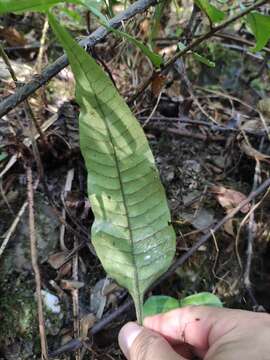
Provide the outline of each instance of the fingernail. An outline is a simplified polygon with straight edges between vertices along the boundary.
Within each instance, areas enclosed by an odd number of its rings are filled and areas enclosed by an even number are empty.
[[[143,329],[144,328],[138,325],[134,322],[129,322],[131,323],[128,323],[120,330],[118,338],[119,344],[120,347],[126,357],[128,358],[129,351],[135,339]]]

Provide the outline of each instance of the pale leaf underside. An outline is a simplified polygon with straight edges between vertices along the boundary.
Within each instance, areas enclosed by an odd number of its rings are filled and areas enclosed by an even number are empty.
[[[142,304],[144,291],[169,267],[175,252],[175,234],[170,222],[170,215],[167,204],[165,193],[155,166],[153,157],[146,138],[140,126],[108,77],[90,56],[56,23],[54,19],[49,17],[53,28],[66,51],[76,80],[76,98],[80,106],[80,143],[88,173],[88,192],[95,219],[91,233],[96,252],[108,274],[122,286],[128,289],[133,298],[135,303],[138,320],[142,319]]]

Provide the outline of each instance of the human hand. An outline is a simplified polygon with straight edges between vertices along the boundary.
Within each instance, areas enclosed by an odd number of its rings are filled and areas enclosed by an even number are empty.
[[[121,330],[119,334],[119,344],[123,352],[128,360],[182,360],[191,359],[195,355],[204,360],[256,360],[254,359],[266,360],[270,360],[270,315],[263,313],[257,313],[246,311],[200,306],[191,306],[170,311],[170,312],[149,317],[144,319],[144,327],[139,326],[135,323],[131,322],[125,325]]]

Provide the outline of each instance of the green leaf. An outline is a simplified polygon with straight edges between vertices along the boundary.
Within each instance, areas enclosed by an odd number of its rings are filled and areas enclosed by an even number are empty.
[[[257,11],[254,11],[247,15],[246,20],[247,23],[251,31],[255,37],[256,39],[256,46],[251,49],[255,52],[260,51],[265,47],[270,38],[270,16],[262,14]]]
[[[35,11],[46,11],[51,7],[57,4],[62,2],[66,2],[65,0],[0,0],[0,13],[16,12]],[[67,2],[76,3],[79,3],[79,0],[71,0]]]
[[[164,296],[160,295],[161,296],[153,296],[149,297],[143,306],[143,316],[145,317],[167,312],[174,309],[179,308],[180,305],[178,300],[172,297],[168,296]]]
[[[178,301],[178,300],[172,297],[168,296],[153,296],[149,297],[143,306],[143,317],[152,316],[161,313],[165,313],[174,309],[187,306],[194,305],[221,307],[223,306],[219,298],[215,295],[211,293],[207,292],[203,292],[188,296]]]
[[[76,82],[76,99],[80,106],[79,126],[80,130],[80,145],[88,173],[88,194],[95,217],[91,232],[91,238],[99,258],[108,274],[122,286],[128,289],[134,300],[138,321],[142,323],[142,315],[143,297],[146,290],[170,265],[175,253],[175,234],[170,222],[170,215],[163,186],[160,181],[151,150],[141,127],[122,98],[113,85],[110,79],[91,57],[76,43],[64,28],[63,29],[50,14],[49,21],[56,35],[66,51]]]
[[[142,51],[145,56],[147,56],[155,68],[160,68],[160,67],[164,62],[162,56],[156,53],[149,49],[149,47],[127,33],[124,32],[114,28],[105,26],[108,28],[109,32],[110,31],[121,37],[122,37],[134,45]]]
[[[206,14],[209,19],[211,23],[216,23],[220,22],[224,19],[225,15],[225,13],[217,8],[213,5],[207,0],[195,0],[195,4]]]
[[[4,152],[0,151],[0,161],[1,161],[5,160],[8,156],[6,152]]]
[[[215,62],[210,61],[210,60],[205,57],[201,55],[196,52],[192,52],[194,58],[198,61],[212,68],[216,67],[215,66]]]
[[[91,9],[91,8],[98,9],[100,12],[103,4],[103,1],[101,0],[80,0],[81,3],[85,6]]]
[[[147,56],[155,68],[160,68],[160,67],[164,62],[162,56],[152,51],[149,47],[127,33],[109,26],[106,18],[98,9],[94,8],[88,4],[85,0],[82,0],[92,13],[100,19],[102,25],[108,29],[111,32],[125,39],[129,42],[134,45],[142,51],[145,56]]]
[[[101,10],[101,6],[97,6],[100,4],[97,2],[96,3],[90,0],[80,0],[82,5],[83,5],[89,9],[100,21],[101,19],[102,24],[107,24],[108,22],[107,17],[102,14]]]
[[[221,307],[223,306],[222,303],[219,298],[215,295],[211,293],[207,292],[203,292],[195,294],[186,297],[180,300],[180,303],[181,307],[192,305],[203,305],[208,306]]]
[[[74,21],[78,23],[82,23],[82,17],[77,11],[71,10],[66,7],[62,7],[64,8],[61,8],[61,12],[63,12],[70,18]]]
[[[167,5],[168,7],[169,5],[169,1],[167,0],[161,0],[160,2],[156,4],[154,11],[153,17],[151,21],[150,22],[150,26],[149,41],[151,49],[155,49],[155,43],[154,39],[158,37],[158,33],[160,29],[161,21],[162,16]]]
[[[209,60],[203,56],[201,55],[196,52],[191,51],[188,53],[191,53],[196,60],[201,62],[210,67],[215,67],[215,63]],[[186,48],[186,45],[184,43],[180,42],[179,41],[178,46],[179,50],[182,51]]]

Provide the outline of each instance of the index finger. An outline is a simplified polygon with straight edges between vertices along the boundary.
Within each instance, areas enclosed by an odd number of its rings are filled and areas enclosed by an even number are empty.
[[[236,327],[240,319],[250,313],[246,311],[225,309],[203,306],[188,306],[190,307],[181,308],[173,310],[167,313],[145,318],[144,322],[144,326],[161,334],[172,344],[184,342],[200,350],[207,350],[216,340]]]

